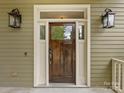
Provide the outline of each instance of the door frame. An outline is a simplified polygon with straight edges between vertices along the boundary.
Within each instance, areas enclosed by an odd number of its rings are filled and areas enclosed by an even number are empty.
[[[76,31],[78,31],[78,27],[77,26],[79,21],[85,21],[87,22],[86,26],[87,24],[87,28],[86,35],[87,36],[86,43],[87,48],[86,51],[86,60],[87,66],[86,71],[87,69],[86,74],[86,79],[87,77],[86,83],[87,87],[90,87],[91,84],[89,83],[91,82],[90,79],[91,79],[90,74],[91,74],[90,71],[90,52],[91,54],[90,49],[90,32],[91,34],[90,29],[90,5],[88,4],[84,4],[80,5],[82,4],[77,5],[73,4],[75,5],[34,5],[34,87],[39,87],[40,83],[40,64],[39,66],[40,62],[40,50],[39,52],[40,48],[40,39],[39,24],[43,22],[46,24],[46,37],[47,37],[46,40],[46,62],[45,67],[46,65],[45,73],[46,71],[45,76],[46,76],[45,81],[45,85],[48,86],[49,86],[49,65],[48,54],[49,42],[49,36],[48,32],[49,28],[49,22],[76,22]],[[85,19],[42,19],[41,21],[40,16],[40,12],[43,11],[83,11],[83,10],[85,7],[87,11],[86,12],[87,17],[86,21]],[[78,56],[77,49],[79,48],[76,48],[76,63],[77,65],[78,64]],[[77,42],[78,38],[77,36],[78,36],[76,33],[76,47],[78,47],[77,44],[78,46]],[[77,66],[76,64],[76,75],[76,77],[78,72],[77,68]]]

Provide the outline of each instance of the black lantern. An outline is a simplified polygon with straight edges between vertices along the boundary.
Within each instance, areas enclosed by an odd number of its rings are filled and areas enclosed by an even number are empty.
[[[105,11],[105,13],[106,14],[102,15],[102,20],[103,28],[110,28],[114,27],[115,16],[115,12],[114,14],[111,9],[106,8]]]
[[[20,28],[21,26],[21,15],[18,9],[16,9],[18,8],[14,9],[10,12],[8,13],[9,17],[9,26],[13,28]]]

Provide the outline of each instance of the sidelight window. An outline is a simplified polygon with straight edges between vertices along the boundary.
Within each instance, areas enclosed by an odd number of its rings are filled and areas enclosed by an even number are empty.
[[[45,29],[46,29],[45,25],[40,25],[40,38],[41,40],[45,40]]]

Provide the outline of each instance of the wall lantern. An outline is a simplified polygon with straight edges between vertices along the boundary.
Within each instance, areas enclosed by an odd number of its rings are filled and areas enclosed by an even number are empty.
[[[10,12],[8,13],[9,19],[9,26],[13,28],[20,28],[21,26],[21,15],[18,9],[16,8],[14,9]]]
[[[102,20],[103,28],[110,28],[114,27],[115,23],[114,25],[115,17],[115,13],[113,13],[111,9],[106,8],[105,10],[105,14],[102,15]]]

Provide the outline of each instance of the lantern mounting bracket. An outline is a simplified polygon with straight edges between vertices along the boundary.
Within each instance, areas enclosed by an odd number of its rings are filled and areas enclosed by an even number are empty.
[[[112,10],[108,8],[106,8],[105,11],[107,13],[112,12]]]

